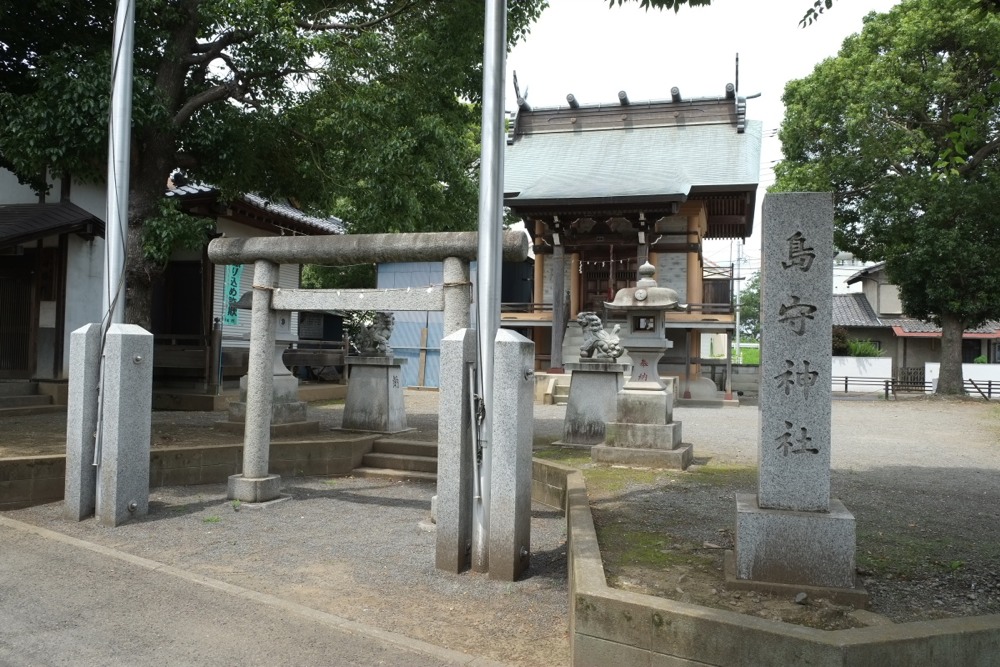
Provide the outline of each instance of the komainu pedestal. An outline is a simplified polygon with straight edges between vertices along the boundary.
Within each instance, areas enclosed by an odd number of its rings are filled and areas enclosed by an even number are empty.
[[[406,363],[406,359],[387,356],[360,356],[347,358],[349,369],[348,391],[343,415],[342,428],[346,430],[375,432],[389,434],[396,434],[408,430],[404,402],[404,393],[401,366]]]

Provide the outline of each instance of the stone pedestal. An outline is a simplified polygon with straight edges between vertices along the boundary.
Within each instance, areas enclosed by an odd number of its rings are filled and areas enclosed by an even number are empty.
[[[736,553],[736,577],[742,579],[841,588],[854,588],[856,579],[855,554],[856,537],[854,517],[838,499],[830,499],[829,512],[821,513],[766,509],[759,506],[757,494],[737,494]]]
[[[343,415],[342,428],[346,430],[374,432],[392,434],[408,431],[404,402],[401,366],[406,363],[406,359],[380,356],[347,357],[350,372],[347,396]]]
[[[607,359],[582,359],[577,363],[565,363],[565,369],[572,372],[569,395],[564,421],[563,438],[554,444],[564,446],[584,446],[589,447],[605,442],[606,423],[615,420],[617,413],[617,405],[618,395],[624,385],[624,376],[627,366]]]
[[[606,424],[606,435],[604,443],[592,448],[592,459],[596,462],[633,464],[685,470],[693,458],[693,445],[681,443],[681,423],[672,421],[674,394],[663,389],[644,388],[630,389],[627,383],[625,389],[618,393],[616,420]]]

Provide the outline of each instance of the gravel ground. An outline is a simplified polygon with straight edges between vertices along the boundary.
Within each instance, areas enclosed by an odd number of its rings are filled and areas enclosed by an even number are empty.
[[[144,519],[116,528],[103,528],[91,520],[78,523],[61,519],[61,502],[7,513],[8,517],[179,568],[444,647],[512,665],[569,664],[565,530],[562,513],[537,504],[533,509],[531,565],[526,577],[515,583],[495,581],[471,571],[457,576],[434,569],[434,533],[428,522],[433,485],[353,478],[284,480],[283,490],[292,499],[259,509],[227,502],[225,485],[153,488],[150,512]]]
[[[531,576],[518,584],[498,584],[476,574],[448,575],[433,570],[432,535],[418,528],[428,509],[431,486],[342,479],[331,480],[291,480],[288,489],[295,500],[259,514],[234,510],[224,499],[224,489],[212,486],[153,490],[155,503],[148,520],[117,530],[60,521],[56,505],[15,512],[10,516],[251,587],[291,597],[341,615],[453,648],[475,652],[487,645],[490,657],[520,664],[560,664],[567,658],[564,535],[561,518],[546,508],[535,508]],[[832,491],[858,518],[858,562],[875,611],[895,621],[1000,612],[1000,459],[994,449],[1000,427],[1000,408],[979,401],[917,400],[834,400],[833,409]],[[677,408],[674,417],[683,424],[683,440],[694,444],[696,465],[691,473],[660,473],[592,499],[597,517],[665,535],[687,544],[731,547],[735,492],[754,491],[757,453],[757,407],[747,406],[733,409]],[[64,419],[50,415],[5,420],[0,454],[63,450]],[[233,440],[209,428],[223,413],[154,413],[154,446]],[[407,417],[417,439],[435,440],[438,402],[435,392],[406,392]],[[535,447],[560,439],[565,407],[535,405]],[[668,581],[671,572],[661,568],[635,584],[671,595],[679,588]],[[340,426],[341,405],[312,405],[309,412],[327,429]]]

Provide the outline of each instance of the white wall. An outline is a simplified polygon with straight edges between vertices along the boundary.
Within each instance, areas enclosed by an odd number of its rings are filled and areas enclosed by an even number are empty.
[[[884,380],[892,380],[893,359],[886,357],[847,357],[833,356],[832,361],[831,380],[833,393],[845,391],[844,377],[868,380],[864,383],[848,381],[847,392],[880,393],[884,391]]]
[[[62,365],[64,376],[69,371],[70,336],[73,331],[89,323],[102,321],[103,287],[104,239],[97,237],[90,241],[86,241],[74,234],[68,235],[63,355]]]
[[[965,381],[972,380],[978,384],[984,393],[987,393],[990,381],[992,382],[991,399],[996,400],[1000,399],[1000,364],[962,364],[962,376]],[[925,363],[925,382],[930,383],[927,393],[933,393],[940,375],[940,363]],[[969,387],[966,391],[967,395],[981,397],[974,387]]]

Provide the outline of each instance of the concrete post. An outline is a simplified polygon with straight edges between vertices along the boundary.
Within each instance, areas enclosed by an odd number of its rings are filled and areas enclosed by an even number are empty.
[[[443,260],[444,304],[444,335],[447,336],[470,325],[470,307],[471,285],[469,277],[469,266],[467,262],[455,257],[448,257]]]
[[[472,438],[472,411],[470,399],[474,388],[470,378],[470,370],[476,361],[476,334],[474,330],[461,329],[441,339],[441,365],[440,404],[443,408],[439,414],[436,534],[436,568],[455,573],[465,570],[470,564],[472,536],[472,515],[474,464],[474,444]]]
[[[68,386],[66,447],[65,503],[64,514],[67,519],[79,521],[94,514],[96,503],[96,468],[94,464],[98,410],[100,371],[101,325],[92,322],[72,332],[70,347],[70,368]]]
[[[243,474],[229,477],[228,498],[248,502],[262,502],[277,498],[280,493],[280,476],[268,475],[270,434],[272,410],[276,313],[271,310],[273,291],[278,285],[279,265],[267,260],[257,260],[254,265],[252,310],[251,315],[251,338],[247,379],[247,408],[244,439]]]
[[[494,380],[492,473],[489,539],[489,578],[513,581],[528,567],[530,556],[530,537],[533,423],[533,384],[534,344],[523,336],[507,330],[500,330],[496,337],[495,350],[496,370]]]
[[[153,335],[137,326],[128,324],[111,324],[105,340],[102,412],[101,447],[96,512],[99,523],[106,526],[116,526],[148,513],[153,351]]]

